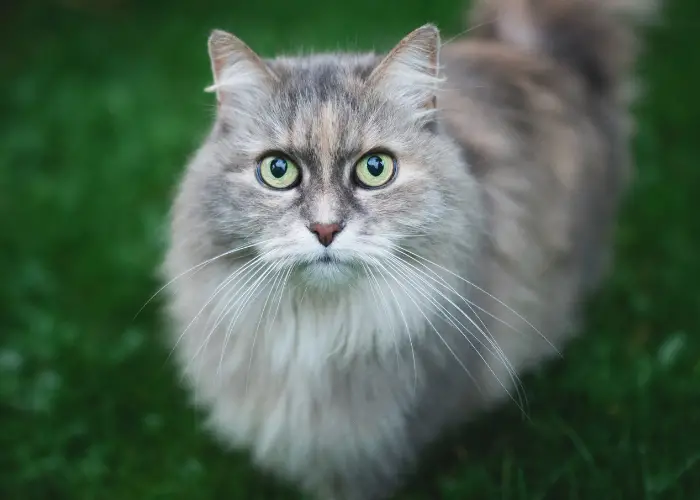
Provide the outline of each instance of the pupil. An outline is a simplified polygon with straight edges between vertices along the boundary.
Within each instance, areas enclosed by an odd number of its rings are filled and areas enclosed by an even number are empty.
[[[270,165],[270,171],[273,176],[278,179],[284,176],[287,170],[287,161],[282,158],[275,158]]]
[[[384,163],[379,156],[371,156],[367,161],[367,168],[369,173],[373,176],[377,177],[383,172],[384,168]]]

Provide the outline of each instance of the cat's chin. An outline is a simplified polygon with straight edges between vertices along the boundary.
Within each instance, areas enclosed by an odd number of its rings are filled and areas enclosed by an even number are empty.
[[[341,286],[347,286],[357,280],[359,276],[358,270],[352,264],[328,258],[323,258],[302,264],[299,268],[299,277],[306,285],[324,289],[330,289]]]

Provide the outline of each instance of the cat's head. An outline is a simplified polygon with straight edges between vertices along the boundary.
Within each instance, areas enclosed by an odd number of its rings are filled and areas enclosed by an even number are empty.
[[[227,247],[250,245],[264,261],[294,266],[298,276],[310,285],[330,286],[363,276],[367,265],[382,268],[407,250],[433,259],[471,243],[469,209],[475,201],[475,187],[458,147],[440,130],[438,89],[441,83],[438,70],[439,35],[436,28],[428,24],[410,33],[387,55],[323,54],[305,57],[263,60],[235,36],[216,30],[208,41],[215,83],[208,89],[217,93],[217,123],[189,173],[199,187],[197,198],[212,238]]]

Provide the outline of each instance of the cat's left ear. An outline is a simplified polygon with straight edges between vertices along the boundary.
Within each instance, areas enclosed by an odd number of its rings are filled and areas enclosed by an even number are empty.
[[[438,86],[442,80],[439,76],[439,59],[440,37],[438,28],[431,24],[426,24],[410,33],[401,40],[377,66],[370,75],[368,83],[376,88],[380,88],[417,109],[429,110],[436,107],[436,97]]]
[[[236,107],[244,107],[248,103],[254,103],[260,96],[261,92],[266,92],[277,77],[258,55],[241,40],[235,36],[222,30],[214,30],[211,34],[208,41],[208,48],[214,82],[214,84],[204,89],[209,92],[216,92],[218,104],[224,103]]]

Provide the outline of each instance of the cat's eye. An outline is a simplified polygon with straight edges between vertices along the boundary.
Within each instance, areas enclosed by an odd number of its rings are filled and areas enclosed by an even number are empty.
[[[361,186],[368,189],[374,189],[379,188],[389,183],[395,176],[397,167],[395,158],[388,154],[382,153],[371,153],[362,157],[355,165],[355,175],[356,179]]]
[[[289,189],[298,185],[300,178],[300,172],[297,166],[289,159],[281,155],[272,155],[263,158],[258,165],[257,173],[259,180],[268,186],[275,189]]]

